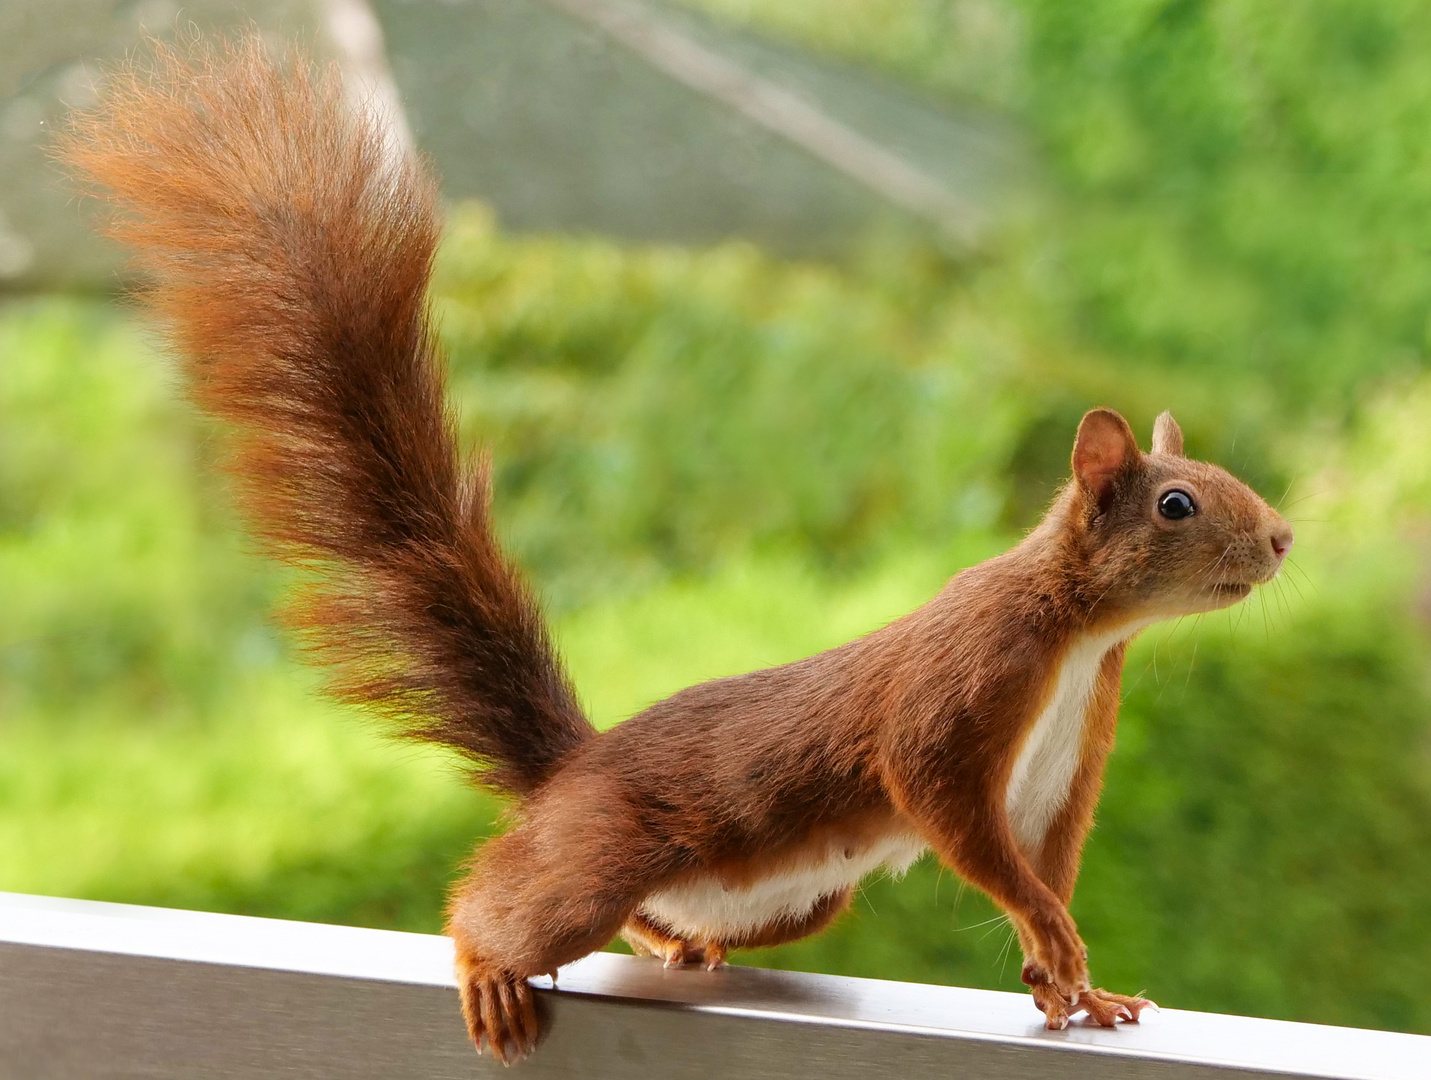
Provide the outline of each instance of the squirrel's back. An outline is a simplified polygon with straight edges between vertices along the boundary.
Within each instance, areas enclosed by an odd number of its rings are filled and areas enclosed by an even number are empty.
[[[152,65],[124,67],[104,82],[97,107],[76,117],[58,153],[71,168],[109,191],[117,211],[110,231],[134,251],[148,306],[164,321],[197,403],[234,429],[230,466],[253,526],[271,551],[305,570],[306,589],[291,614],[318,658],[331,667],[338,696],[378,705],[409,734],[454,746],[487,768],[485,781],[521,794],[541,783],[561,756],[592,733],[569,687],[534,602],[499,551],[489,525],[487,480],[483,468],[462,468],[444,395],[444,361],[428,316],[427,287],[440,230],[436,189],[422,166],[388,140],[377,118],[351,109],[334,69],[316,75],[302,54],[280,63],[253,35],[226,47],[155,48]]]

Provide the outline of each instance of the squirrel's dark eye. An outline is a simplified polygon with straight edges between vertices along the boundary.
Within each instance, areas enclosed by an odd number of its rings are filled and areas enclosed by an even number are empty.
[[[1189,494],[1181,490],[1173,489],[1163,494],[1158,501],[1158,511],[1164,518],[1172,520],[1181,520],[1196,514],[1196,506]]]

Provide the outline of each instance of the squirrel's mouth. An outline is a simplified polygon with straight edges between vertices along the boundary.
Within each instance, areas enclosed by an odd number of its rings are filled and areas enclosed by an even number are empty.
[[[1253,584],[1245,582],[1220,582],[1213,585],[1214,594],[1220,598],[1240,600],[1248,596],[1252,590]]]

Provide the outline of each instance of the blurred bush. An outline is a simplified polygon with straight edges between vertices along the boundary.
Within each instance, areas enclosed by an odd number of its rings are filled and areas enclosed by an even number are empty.
[[[215,466],[215,435],[183,405],[163,358],[136,325],[92,302],[12,301],[0,310],[0,888],[224,910],[282,911],[294,916],[433,926],[444,880],[496,808],[463,784],[439,754],[391,746],[318,701],[312,674],[292,664],[269,617],[282,577],[246,550]]]
[[[1431,85],[1423,62],[1431,45],[1431,9],[1397,0],[1300,0],[1273,10],[1252,0],[897,0],[680,0],[854,61],[875,64],[942,97],[986,100],[1018,114],[1042,147],[1051,204],[1019,262],[1059,338],[1135,366],[1231,381],[1243,392],[1220,396],[1219,409],[1246,425],[1319,411],[1345,416],[1361,383],[1425,365],[1431,292],[1431,143]]]
[[[589,589],[601,582],[702,570],[750,549],[791,552],[829,567],[866,563],[895,542],[939,543],[956,534],[992,528],[1005,506],[1004,467],[1028,418],[1025,400],[1009,390],[1019,368],[1019,339],[991,328],[946,280],[949,268],[924,251],[897,262],[898,277],[855,276],[822,266],[781,263],[742,243],[704,251],[629,249],[601,239],[514,239],[497,232],[484,208],[470,204],[455,215],[438,273],[439,315],[452,348],[453,386],[463,405],[469,438],[489,445],[496,464],[501,521],[515,547],[547,583]]]
[[[4,582],[4,619],[0,621],[0,706],[12,711],[40,701],[56,708],[76,708],[96,699],[110,706],[117,700],[159,714],[226,689],[215,677],[250,654],[276,654],[278,644],[261,619],[273,587],[272,572],[242,553],[242,544],[212,466],[206,433],[177,398],[167,372],[136,330],[89,304],[55,303],[9,305],[0,321],[0,580]]]

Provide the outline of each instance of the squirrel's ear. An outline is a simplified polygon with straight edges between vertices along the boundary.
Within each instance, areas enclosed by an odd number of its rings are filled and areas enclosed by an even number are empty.
[[[1139,452],[1132,430],[1120,414],[1110,409],[1098,408],[1085,414],[1078,429],[1072,457],[1072,467],[1077,482],[1095,498],[1101,507],[1106,506],[1115,478],[1125,468],[1138,460]]]
[[[1170,411],[1164,411],[1156,419],[1153,432],[1152,449],[1154,453],[1180,457],[1184,455],[1182,431]]]

